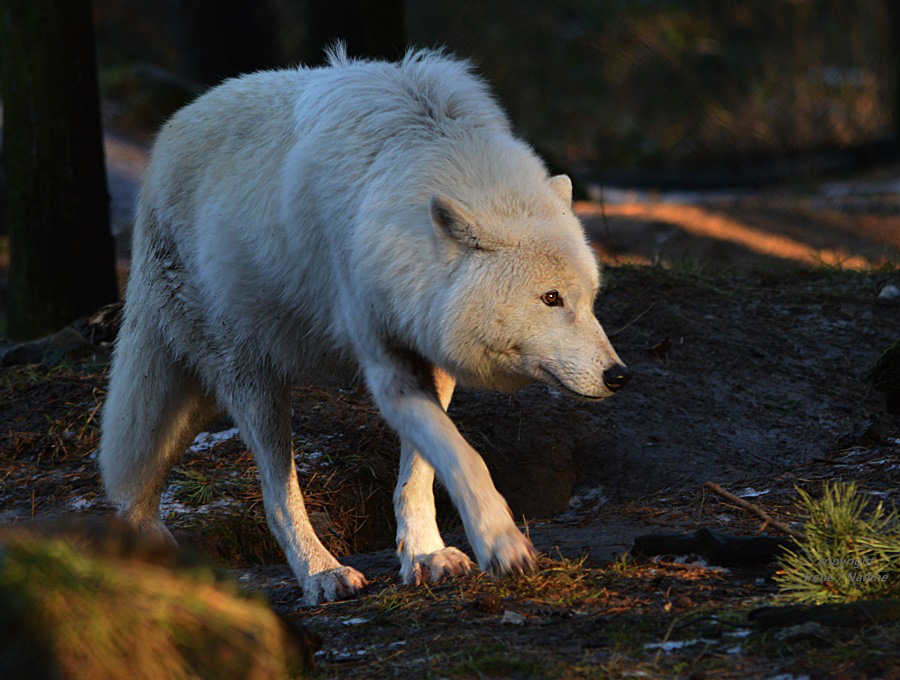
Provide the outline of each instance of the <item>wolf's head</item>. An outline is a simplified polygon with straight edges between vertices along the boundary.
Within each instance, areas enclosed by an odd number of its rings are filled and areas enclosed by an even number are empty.
[[[497,389],[516,389],[536,379],[583,399],[601,399],[612,395],[627,383],[629,374],[592,311],[600,282],[597,260],[572,209],[572,185],[567,175],[550,178],[538,196],[497,196],[465,204],[448,196],[432,197],[431,214],[437,236],[445,248],[453,271],[444,332],[444,352],[461,382]]]

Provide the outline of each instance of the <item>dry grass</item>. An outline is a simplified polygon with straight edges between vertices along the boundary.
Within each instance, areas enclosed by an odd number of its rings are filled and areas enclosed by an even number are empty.
[[[99,443],[99,413],[106,391],[106,364],[99,366],[63,364],[50,369],[32,365],[14,367],[4,370],[0,377],[0,456],[11,459],[34,456],[36,460],[47,459],[51,461],[82,458],[93,452]]]

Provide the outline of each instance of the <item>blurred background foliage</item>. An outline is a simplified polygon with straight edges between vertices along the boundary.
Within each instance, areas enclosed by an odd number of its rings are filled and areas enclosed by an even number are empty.
[[[734,166],[804,153],[863,146],[896,138],[898,126],[898,13],[889,0],[761,0],[750,4],[717,0],[496,0],[406,1],[400,16],[408,45],[445,47],[467,58],[488,78],[521,133],[556,163],[572,170],[596,167],[617,170]],[[102,84],[114,119],[135,127],[152,129],[179,105],[223,77],[260,68],[316,62],[320,48],[309,34],[309,17],[318,0],[95,0]],[[355,0],[355,11],[378,3]]]

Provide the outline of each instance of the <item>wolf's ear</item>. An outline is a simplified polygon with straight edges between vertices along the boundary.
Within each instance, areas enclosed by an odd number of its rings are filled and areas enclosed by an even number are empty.
[[[438,236],[444,239],[450,239],[455,243],[476,250],[490,250],[477,233],[477,227],[461,205],[448,197],[435,195],[431,198],[430,205],[431,217]]]
[[[551,188],[556,192],[565,203],[571,204],[573,199],[573,188],[571,180],[568,175],[563,174],[554,176],[550,180]]]

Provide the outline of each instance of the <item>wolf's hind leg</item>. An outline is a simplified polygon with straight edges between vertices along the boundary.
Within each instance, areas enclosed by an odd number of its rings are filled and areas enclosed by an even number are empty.
[[[131,319],[123,326],[112,363],[110,385],[103,411],[99,460],[103,479],[108,495],[118,506],[121,515],[138,530],[174,543],[173,538],[159,516],[159,502],[168,475],[202,425],[218,413],[214,403],[205,393],[198,379],[176,361],[158,333],[147,324]]]
[[[398,480],[394,495],[394,502],[397,525],[397,548],[401,563],[401,578],[404,584],[421,584],[427,581],[435,582],[447,575],[466,573],[474,567],[472,561],[461,551],[453,547],[445,547],[437,526],[433,488],[434,470],[414,449],[404,438],[401,442],[401,457]],[[454,380],[440,369],[434,368],[435,389],[442,407],[447,410],[454,387]]]
[[[253,374],[253,380],[235,380],[235,386],[225,398],[229,411],[234,418],[243,438],[254,454],[259,470],[268,525],[282,548],[293,571],[304,591],[304,603],[310,605],[354,595],[367,583],[363,575],[353,568],[341,565],[319,540],[309,520],[297,478],[290,437],[290,414],[289,387],[285,382],[261,372]]]

